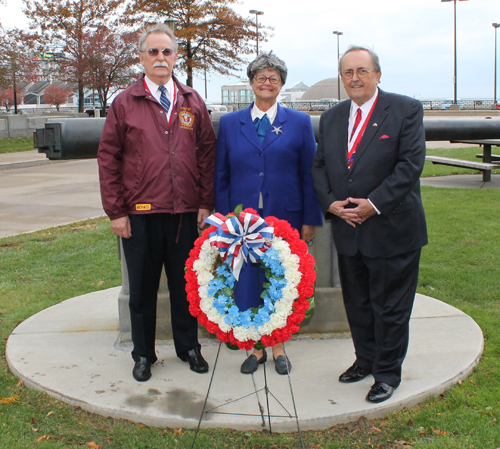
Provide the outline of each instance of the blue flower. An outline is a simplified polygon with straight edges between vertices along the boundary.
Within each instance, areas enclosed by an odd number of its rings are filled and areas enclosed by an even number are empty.
[[[270,315],[262,308],[261,308],[256,315],[253,320],[255,327],[258,327],[270,321]]]
[[[226,276],[227,272],[228,272],[227,267],[224,263],[223,265],[218,266],[216,270],[218,276]]]
[[[228,302],[231,302],[230,298],[229,298],[225,295],[220,294],[217,298],[214,299],[213,304],[219,314],[224,315],[228,309],[227,304],[228,306]]]
[[[224,284],[221,280],[217,279],[212,279],[209,283],[207,291],[208,295],[212,297],[220,290],[224,289]]]
[[[236,280],[232,273],[228,273],[228,274],[226,277],[225,285],[229,287],[231,289],[233,289],[235,284]]]
[[[240,325],[246,328],[250,327],[252,324],[252,313],[249,309],[245,311],[241,313],[240,312],[239,319]]]
[[[273,302],[269,296],[267,294],[264,298],[264,302],[263,309],[264,310],[268,313],[270,313],[274,311],[275,310],[275,306]]]
[[[239,309],[237,306],[233,305],[229,308],[227,316],[224,319],[225,323],[229,325],[236,326],[239,324]]]

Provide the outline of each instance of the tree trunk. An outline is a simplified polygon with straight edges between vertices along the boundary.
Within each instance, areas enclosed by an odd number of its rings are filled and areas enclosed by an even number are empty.
[[[78,99],[79,108],[79,112],[82,113],[84,112],[84,85],[83,80],[79,79],[78,82],[78,95],[79,101]]]
[[[186,85],[192,88],[193,86],[193,75],[192,60],[192,56],[191,41],[187,39],[186,50],[186,68],[187,66],[186,75],[187,73]]]

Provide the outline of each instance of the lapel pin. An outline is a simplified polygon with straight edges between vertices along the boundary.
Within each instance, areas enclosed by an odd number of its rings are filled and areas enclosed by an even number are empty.
[[[373,126],[376,127],[379,125],[377,123],[373,123]]]
[[[273,126],[273,128],[271,132],[272,132],[276,133],[277,137],[280,133],[283,133],[282,128],[281,130],[282,126],[279,127]]]

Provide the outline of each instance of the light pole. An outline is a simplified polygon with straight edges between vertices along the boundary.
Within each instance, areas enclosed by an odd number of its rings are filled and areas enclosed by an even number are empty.
[[[500,27],[500,23],[493,23],[492,25],[495,29],[495,41],[494,68],[494,105],[496,109],[497,101],[497,28],[499,28]]]
[[[256,31],[257,35],[256,40],[256,51],[258,57],[259,51],[259,35],[258,16],[260,15],[264,15],[264,12],[262,11],[254,10],[250,10],[249,12],[256,15]]]
[[[340,73],[339,75],[340,70],[338,68],[338,63],[340,58],[339,47],[339,36],[344,34],[342,33],[344,32],[337,31],[333,31],[333,35],[337,35],[337,63],[338,79],[337,77],[338,83],[338,99],[340,102]]]
[[[453,80],[454,86],[454,104],[457,104],[457,43],[456,22],[456,2],[457,0],[441,0],[441,2],[448,2],[453,1],[454,5],[454,76]],[[467,0],[458,0],[460,1],[469,1]]]

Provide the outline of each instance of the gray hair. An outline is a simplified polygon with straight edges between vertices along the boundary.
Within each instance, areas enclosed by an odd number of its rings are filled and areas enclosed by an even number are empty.
[[[280,76],[283,85],[285,84],[287,76],[287,69],[286,65],[284,61],[280,59],[270,51],[269,53],[263,52],[260,53],[255,60],[250,63],[247,68],[247,75],[251,85],[257,72],[266,69],[277,70]]]
[[[173,50],[177,52],[178,48],[178,43],[173,31],[165,24],[157,24],[145,28],[140,32],[138,45],[139,51],[145,51],[145,46],[146,40],[149,35],[153,33],[163,33],[168,35],[172,41]]]
[[[351,45],[344,53],[341,57],[339,61],[339,65],[338,68],[340,74],[342,70],[342,64],[345,56],[349,53],[353,51],[364,51],[368,52],[372,60],[372,62],[374,66],[374,70],[377,72],[381,72],[380,61],[379,63],[379,58],[375,53],[373,50],[361,46],[357,46]]]

